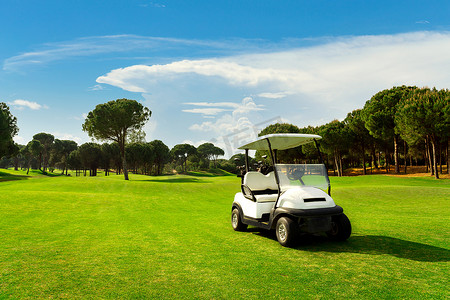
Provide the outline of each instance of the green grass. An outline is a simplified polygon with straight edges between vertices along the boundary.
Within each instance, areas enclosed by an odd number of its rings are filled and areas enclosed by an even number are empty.
[[[211,299],[234,298],[356,299],[403,298],[428,299],[449,298],[450,222],[450,180],[434,180],[430,178],[405,178],[380,175],[338,178],[332,178],[332,197],[343,207],[353,224],[353,236],[345,243],[333,243],[320,236],[308,237],[295,249],[281,247],[272,234],[251,228],[248,232],[233,232],[229,221],[232,200],[239,187],[239,178],[228,176],[187,175],[154,177],[132,175],[127,183],[119,174],[106,177],[49,177],[44,175],[23,177],[24,173],[2,170],[0,186],[0,298],[206,298]]]

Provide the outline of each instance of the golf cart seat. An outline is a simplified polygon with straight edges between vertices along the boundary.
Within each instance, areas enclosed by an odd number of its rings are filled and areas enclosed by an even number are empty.
[[[278,187],[276,183],[274,171],[270,172],[266,175],[259,172],[251,171],[245,174],[242,189],[245,196],[252,197],[254,201],[259,202],[276,202],[278,195]],[[249,191],[245,189],[251,190]]]

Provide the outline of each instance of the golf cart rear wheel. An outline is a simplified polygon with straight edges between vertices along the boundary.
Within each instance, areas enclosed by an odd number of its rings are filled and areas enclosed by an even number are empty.
[[[331,230],[327,232],[327,236],[332,240],[337,241],[344,241],[348,239],[350,237],[351,233],[351,225],[350,221],[346,215],[344,214],[339,214],[341,215],[333,216],[332,219],[332,226]]]
[[[285,247],[290,247],[294,246],[297,241],[299,234],[298,224],[291,219],[287,217],[281,217],[277,222],[275,230],[276,232],[277,239],[280,244]]]
[[[235,231],[245,231],[247,228],[247,224],[242,223],[240,216],[239,211],[236,207],[235,209],[233,209],[231,216],[231,222],[232,226]]]

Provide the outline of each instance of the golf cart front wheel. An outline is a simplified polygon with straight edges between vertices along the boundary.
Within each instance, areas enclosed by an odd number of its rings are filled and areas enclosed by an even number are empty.
[[[285,217],[281,217],[277,222],[275,230],[276,232],[277,239],[280,244],[285,247],[290,247],[294,246],[297,241],[298,237],[298,232],[299,232],[297,223],[292,220],[292,219]]]
[[[327,232],[327,236],[332,240],[337,241],[344,241],[348,239],[350,237],[351,233],[351,225],[350,221],[346,215],[344,214],[339,214],[341,215],[333,216],[332,219],[332,226],[331,230]]]
[[[247,228],[247,224],[242,223],[240,216],[239,210],[236,208],[234,208],[231,215],[231,222],[232,226],[235,231],[245,231]]]

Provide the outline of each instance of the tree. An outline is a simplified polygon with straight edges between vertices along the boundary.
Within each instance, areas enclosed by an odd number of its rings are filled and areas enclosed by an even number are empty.
[[[42,145],[42,150],[39,157],[40,159],[40,170],[42,166],[42,170],[45,174],[48,163],[50,156],[50,151],[54,141],[54,136],[51,134],[41,132],[33,136],[33,139],[36,140],[40,141]]]
[[[356,143],[360,148],[363,168],[363,175],[366,175],[366,163],[365,156],[366,146],[369,141],[371,137],[369,132],[365,126],[365,123],[362,117],[362,113],[361,109],[357,109],[348,114],[344,122],[344,123],[349,129],[353,135],[355,139]]]
[[[84,168],[89,168],[90,172],[90,176],[96,176],[97,174],[97,169],[100,165],[101,161],[101,153],[102,155],[101,149],[99,144],[93,143],[83,143],[78,149],[79,156],[82,164]]]
[[[76,170],[76,175],[77,177],[79,173],[78,170],[81,170],[83,167],[81,161],[80,154],[78,150],[74,150],[76,151],[73,151],[69,154],[67,162],[68,163],[68,167],[72,169],[72,170]]]
[[[415,87],[400,86],[402,87],[393,87],[392,89],[380,91],[367,101],[363,109],[362,116],[366,127],[372,136],[385,141],[389,140],[394,142],[394,151],[395,173],[399,173],[398,151],[399,141],[399,136],[395,124],[395,116],[399,102],[403,99],[406,98],[410,91],[416,89]]]
[[[187,158],[190,156],[197,154],[197,150],[193,145],[187,144],[177,144],[171,149],[170,153],[172,158],[175,162],[180,161],[183,168],[183,172],[186,172],[187,163]]]
[[[9,150],[11,150],[11,145],[14,144],[13,137],[17,134],[19,130],[17,126],[17,119],[10,113],[9,108],[4,102],[0,102],[0,157],[4,156],[9,154]]]
[[[113,159],[115,151],[114,151],[116,144],[107,143],[103,143],[101,146],[101,165],[103,168],[105,172],[105,176],[108,176],[110,171],[109,170],[111,167],[111,163]]]
[[[436,179],[439,178],[437,167],[437,153],[436,149],[441,137],[448,137],[450,130],[450,94],[449,90],[440,90],[424,88],[410,93],[409,97],[403,100],[399,106],[395,121],[402,137],[411,143],[415,143],[418,139],[426,139],[431,143],[433,160],[432,167]]]
[[[214,168],[216,165],[216,161],[219,155],[220,156],[224,156],[224,151],[220,148],[213,145],[215,144],[209,143],[205,143],[200,145],[197,149],[198,153],[204,158],[206,159],[208,163],[208,167],[209,167],[209,163],[212,159],[214,162]]]
[[[349,143],[351,139],[348,129],[344,124],[344,123],[337,120],[333,121],[320,127],[319,131],[319,135],[323,137],[321,145],[325,152],[330,155],[334,158],[335,168],[338,172],[338,176],[343,176],[343,156],[349,148]]]
[[[144,144],[142,143],[131,143],[127,145],[126,146],[126,156],[129,167],[131,169],[136,173],[137,173],[138,168],[143,165],[144,161]]]
[[[149,143],[151,145],[155,155],[154,160],[154,164],[156,168],[156,174],[161,176],[164,165],[169,161],[170,156],[170,152],[169,148],[161,141],[159,140],[155,140]]]
[[[89,113],[82,127],[84,131],[86,131],[90,137],[104,141],[109,140],[118,143],[121,155],[125,181],[129,180],[125,153],[125,148],[128,136],[137,132],[142,129],[145,124],[149,119],[151,115],[151,111],[135,100],[123,99],[117,99],[106,103],[97,105],[95,109]]]
[[[36,158],[36,159],[39,158],[39,168],[41,167],[41,163],[40,160],[42,155],[43,147],[43,146],[39,140],[34,140],[34,139],[27,144],[27,148],[29,148],[29,150],[32,156]],[[28,168],[27,175],[30,167],[28,165]],[[30,162],[31,164],[31,161]]]

